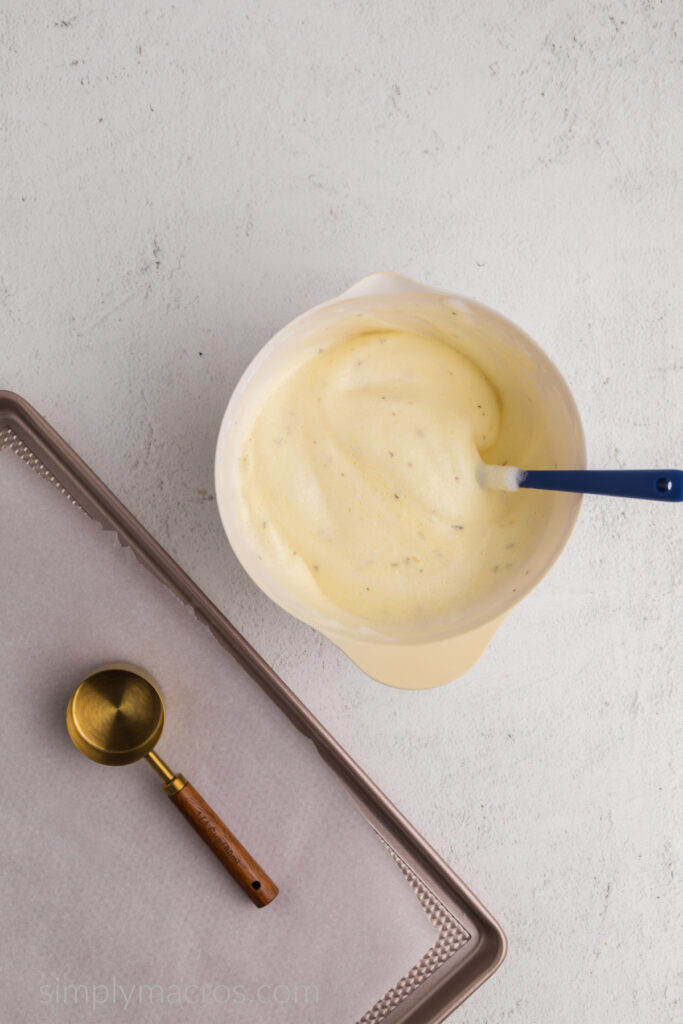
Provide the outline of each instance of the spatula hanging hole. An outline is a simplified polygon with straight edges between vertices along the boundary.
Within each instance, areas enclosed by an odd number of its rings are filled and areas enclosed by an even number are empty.
[[[256,880],[251,883],[251,887],[255,890],[259,890],[261,887],[261,882]]]
[[[672,481],[667,477],[663,476],[658,478],[655,485],[658,492],[664,494],[672,490]]]

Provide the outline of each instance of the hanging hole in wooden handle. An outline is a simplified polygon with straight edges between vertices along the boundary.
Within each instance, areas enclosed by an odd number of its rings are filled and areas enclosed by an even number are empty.
[[[257,907],[263,907],[270,903],[278,894],[278,888],[256,861],[190,783],[185,783],[179,791],[169,794],[171,800],[233,877]]]

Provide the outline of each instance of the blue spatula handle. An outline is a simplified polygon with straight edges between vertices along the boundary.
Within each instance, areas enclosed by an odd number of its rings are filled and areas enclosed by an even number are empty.
[[[526,471],[520,482],[520,487],[548,490],[605,495],[673,502],[683,501],[683,470],[614,470],[610,471],[590,470],[579,471]]]

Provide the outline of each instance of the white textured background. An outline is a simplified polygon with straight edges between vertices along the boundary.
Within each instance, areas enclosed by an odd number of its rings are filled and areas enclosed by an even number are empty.
[[[512,615],[479,665],[467,677],[435,692],[398,693],[367,680],[329,644],[270,604],[245,577],[220,533],[212,487],[212,454],[217,428],[231,389],[254,353],[281,324],[372,270],[393,269],[482,300],[527,328],[566,374],[583,415],[592,467],[681,464],[683,359],[681,131],[683,19],[678,1],[442,0],[265,0],[99,4],[10,0],[1,15],[2,229],[0,239],[0,385],[19,391],[39,408],[218,603],[500,919],[510,939],[510,955],[498,974],[453,1016],[459,1022],[665,1024],[683,1018],[682,685],[680,508],[588,498],[568,550],[545,582]]]

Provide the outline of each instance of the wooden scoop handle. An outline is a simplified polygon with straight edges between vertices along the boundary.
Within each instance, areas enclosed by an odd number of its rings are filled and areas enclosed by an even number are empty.
[[[171,800],[233,877],[257,907],[267,906],[277,895],[279,890],[275,884],[190,783],[186,782],[179,791],[169,794]]]

